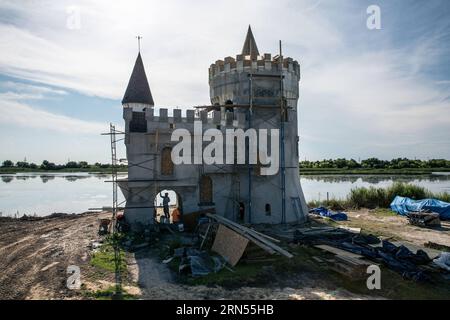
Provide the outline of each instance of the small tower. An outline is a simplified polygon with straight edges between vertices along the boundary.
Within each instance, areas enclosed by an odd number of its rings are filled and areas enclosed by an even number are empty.
[[[135,63],[131,76],[129,80],[128,85],[122,100],[122,105],[125,107],[130,107],[137,111],[142,111],[146,107],[153,107],[154,103],[146,75],[142,59],[140,52],[139,52],[137,57]]]

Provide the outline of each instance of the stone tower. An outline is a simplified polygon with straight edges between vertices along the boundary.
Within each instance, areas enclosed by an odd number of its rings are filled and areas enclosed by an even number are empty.
[[[288,57],[273,56],[269,53],[260,55],[250,26],[249,26],[241,54],[219,60],[210,66],[209,71],[210,98],[213,105],[221,106],[221,113],[232,112],[236,114],[245,114],[247,127],[259,129],[283,128],[284,134],[284,153],[281,147],[279,152],[284,154],[284,165],[280,163],[280,170],[277,175],[260,177],[255,171],[250,174],[241,174],[240,179],[246,186],[251,185],[247,193],[251,196],[251,201],[247,200],[251,207],[252,212],[266,212],[270,209],[278,222],[304,221],[307,215],[307,208],[300,182],[299,172],[298,125],[297,103],[299,96],[300,67],[298,62]],[[285,206],[284,211],[281,204],[284,197]],[[284,168],[284,183],[282,179],[283,171],[281,167]],[[283,106],[283,120],[281,114],[281,106]],[[261,219],[251,217],[252,221]],[[282,196],[283,184],[285,192]]]

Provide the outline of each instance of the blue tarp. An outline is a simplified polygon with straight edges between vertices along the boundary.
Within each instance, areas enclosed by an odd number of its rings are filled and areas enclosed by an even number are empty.
[[[317,214],[322,216],[331,218],[332,220],[339,221],[345,221],[347,220],[347,216],[345,213],[339,212],[336,213],[329,210],[323,207],[318,207],[320,208],[315,208],[310,210],[309,212],[312,213]]]
[[[450,203],[445,202],[435,199],[412,200],[412,199],[404,197],[396,196],[390,205],[391,209],[395,212],[401,215],[406,215],[410,212],[418,212],[428,210],[439,214],[441,220],[450,220]]]

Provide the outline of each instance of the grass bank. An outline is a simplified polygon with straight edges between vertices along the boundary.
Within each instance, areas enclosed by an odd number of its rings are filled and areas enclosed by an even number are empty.
[[[93,168],[71,168],[51,169],[53,170],[36,168],[36,169],[29,168],[7,167],[0,167],[0,174],[5,174],[28,173],[38,173],[42,172],[43,173],[77,173],[81,172],[90,173],[104,173],[108,174],[111,173],[111,168],[91,167]],[[119,172],[127,172],[127,167],[121,167],[116,170]]]
[[[379,169],[355,168],[356,169],[340,168],[304,168],[300,167],[300,175],[333,175],[337,174],[356,175],[428,175],[434,172],[450,172],[450,168],[414,168],[392,169],[385,168]]]
[[[428,198],[433,198],[450,203],[450,194],[445,192],[443,193],[434,193],[423,187],[406,183],[397,182],[388,188],[362,187],[352,189],[349,194],[345,199],[332,199],[320,201],[312,201],[307,204],[311,207],[325,206],[335,210],[367,208],[372,209],[377,208],[388,208],[393,199],[397,196],[409,197],[409,198],[418,200]]]

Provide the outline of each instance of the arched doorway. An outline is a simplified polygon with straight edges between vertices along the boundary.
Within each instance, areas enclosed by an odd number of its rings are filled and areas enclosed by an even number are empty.
[[[157,193],[154,200],[155,216],[155,221],[158,223],[176,223],[180,222],[182,214],[182,200],[178,193],[173,190],[169,189],[165,189]],[[168,197],[168,200],[165,200],[165,197]]]

